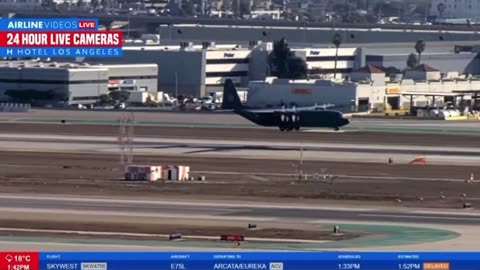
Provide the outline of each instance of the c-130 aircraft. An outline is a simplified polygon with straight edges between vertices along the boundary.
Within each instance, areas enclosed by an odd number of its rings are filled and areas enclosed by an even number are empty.
[[[349,120],[343,116],[341,112],[333,110],[328,110],[317,106],[311,107],[304,107],[285,109],[249,109],[243,106],[239,97],[236,89],[231,79],[226,79],[224,86],[222,108],[222,110],[232,110],[237,114],[258,125],[268,127],[278,127],[282,131],[287,131],[298,130],[303,127],[310,128],[331,128],[337,131],[341,127],[349,124]]]

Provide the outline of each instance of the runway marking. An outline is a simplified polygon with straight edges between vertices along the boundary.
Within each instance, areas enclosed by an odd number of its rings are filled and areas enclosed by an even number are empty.
[[[122,236],[145,237],[163,237],[168,238],[170,234],[159,234],[137,233],[117,232],[95,231],[82,231],[66,230],[44,229],[35,229],[13,228],[0,227],[0,231],[15,232],[22,232],[45,233],[50,233],[73,234],[83,235],[100,236]],[[268,238],[252,237],[247,237],[249,241],[276,242],[308,243],[326,243],[332,241],[322,240],[295,239]],[[212,236],[190,235],[186,235],[181,238],[191,239],[215,240],[219,238],[218,236]]]
[[[203,201],[199,200],[185,201],[153,200],[141,200],[119,199],[93,198],[69,197],[53,197],[46,195],[31,196],[25,195],[18,195],[0,194],[0,199],[9,199],[16,200],[14,199],[42,200],[46,200],[62,202],[62,201],[73,202],[86,202],[109,203],[125,203],[141,205],[141,204],[160,205],[189,206],[193,205],[196,206],[209,207],[207,206],[238,209],[251,208],[263,208],[286,209],[330,210],[361,211],[373,211],[382,210],[382,208],[362,207],[315,206],[305,205],[280,204],[276,203],[254,203],[215,201]]]
[[[0,207],[0,211],[12,212],[17,213],[42,213],[57,214],[82,215],[105,216],[136,217],[149,217],[168,218],[185,219],[189,219],[196,218],[194,219],[217,220],[247,221],[274,221],[278,218],[267,218],[244,216],[226,216],[204,215],[194,215],[190,213],[186,214],[168,214],[131,212],[121,211],[113,211],[91,210],[77,210],[65,209],[67,210],[47,208],[49,207],[40,209],[8,207]]]
[[[335,180],[338,181],[347,180],[342,178],[352,179],[373,180],[386,180],[384,181],[393,180],[412,180],[417,181],[415,180],[422,181],[443,181],[460,182],[464,182],[466,179],[438,178],[426,178],[394,176],[390,176],[356,175],[346,175],[330,174],[333,176],[340,178]],[[215,171],[196,171],[190,171],[193,173],[198,173],[216,175],[242,175],[265,176],[283,176],[287,177],[298,176],[298,174],[290,173],[275,173],[271,172],[271,173],[265,172],[267,173],[257,172],[247,172]],[[303,174],[308,176],[312,176],[315,174]]]
[[[404,215],[384,214],[360,214],[357,216],[372,217],[383,217],[402,218],[422,219],[438,219],[457,220],[465,220],[480,221],[480,216],[479,218],[461,217],[441,216],[426,216],[408,215]]]

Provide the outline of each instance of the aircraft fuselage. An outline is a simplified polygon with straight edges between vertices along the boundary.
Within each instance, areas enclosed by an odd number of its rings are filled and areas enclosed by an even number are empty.
[[[320,127],[337,129],[350,123],[349,120],[343,117],[341,113],[336,111],[324,110],[300,111],[295,112],[291,111],[258,112],[254,112],[246,110],[236,111],[240,115],[258,125],[268,127],[278,127],[282,130],[297,130],[303,127]]]

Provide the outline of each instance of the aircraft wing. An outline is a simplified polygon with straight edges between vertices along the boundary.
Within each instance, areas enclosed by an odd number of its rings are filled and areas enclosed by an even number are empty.
[[[307,111],[324,110],[328,108],[334,107],[336,105],[330,104],[327,104],[323,105],[318,105],[306,107],[301,107],[283,108],[263,109],[251,109],[247,110],[250,112],[257,113],[273,113],[292,112]]]

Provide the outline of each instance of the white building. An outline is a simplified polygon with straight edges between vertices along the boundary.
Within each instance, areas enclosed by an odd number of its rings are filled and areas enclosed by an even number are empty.
[[[376,68],[363,68],[352,73],[353,80],[334,81],[330,80],[301,80],[291,81],[283,79],[269,78],[264,81],[250,81],[247,103],[250,107],[285,106],[308,106],[328,104],[335,104],[341,111],[359,111],[372,110],[381,111],[389,109],[408,109],[412,106],[428,106],[432,107],[445,105],[447,102],[458,103],[460,99],[471,100],[474,96],[474,92],[480,92],[480,78],[443,78],[439,80],[423,80],[405,79],[398,81],[391,81]],[[430,76],[432,72],[426,71],[422,78]]]
[[[223,85],[226,79],[231,79],[236,84],[241,84],[242,81],[248,80],[250,50],[240,49],[242,50],[207,50],[205,57],[206,61],[205,68],[205,83],[206,87]]]
[[[480,0],[431,0],[429,14],[434,17],[446,19],[469,18],[476,19],[480,18]]]
[[[0,62],[0,100],[6,100],[10,99],[7,91],[31,91],[49,93],[48,102],[63,104],[87,104],[94,103],[99,100],[100,95],[107,94],[113,90],[141,91],[157,93],[157,78],[158,70],[157,65],[153,64],[129,65],[95,65],[67,63],[22,61],[11,61],[9,62]]]
[[[303,48],[301,49],[292,49],[296,55],[305,59],[307,63],[307,65],[310,75],[317,75],[326,78],[333,78],[335,65],[335,59],[337,59],[337,78],[341,78],[349,75],[353,69],[360,68],[361,64],[361,48],[339,48],[337,58],[335,57],[336,53],[336,48]]]

